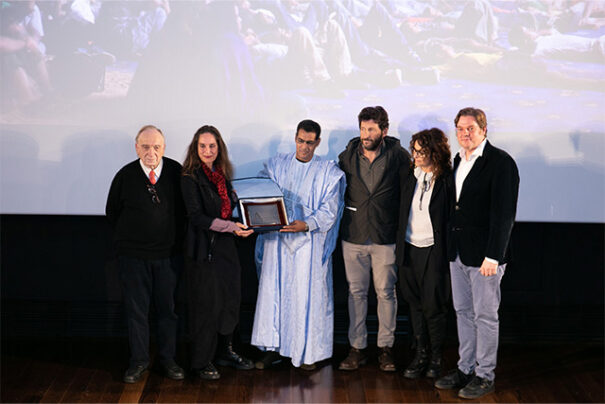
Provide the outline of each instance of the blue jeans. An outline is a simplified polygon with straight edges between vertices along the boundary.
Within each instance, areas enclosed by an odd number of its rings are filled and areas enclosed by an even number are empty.
[[[465,266],[458,256],[455,261],[450,263],[453,304],[456,311],[459,346],[459,356],[458,367],[462,372],[469,374],[474,370],[477,376],[491,380],[495,378],[494,370],[496,366],[499,334],[499,327],[498,310],[501,298],[500,283],[505,271],[506,264],[499,265],[495,275],[486,277],[479,272],[479,267]]]

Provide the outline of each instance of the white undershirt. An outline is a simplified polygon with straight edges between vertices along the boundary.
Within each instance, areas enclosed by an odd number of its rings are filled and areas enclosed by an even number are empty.
[[[475,162],[479,156],[482,156],[485,147],[486,141],[486,137],[477,148],[472,152],[468,161],[466,160],[465,155],[465,150],[461,148],[458,154],[460,157],[460,162],[456,170],[455,176],[456,194],[456,201],[460,200],[459,199],[462,187],[465,180],[472,168]]]
[[[432,224],[429,212],[429,205],[434,186],[433,173],[426,173],[419,167],[414,168],[414,174],[417,180],[408,220],[408,224],[406,232],[406,241],[416,247],[422,248],[430,246],[434,244],[434,237]]]

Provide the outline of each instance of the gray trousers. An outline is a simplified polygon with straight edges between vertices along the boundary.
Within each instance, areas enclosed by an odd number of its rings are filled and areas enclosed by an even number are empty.
[[[499,265],[495,275],[486,277],[479,272],[479,267],[465,266],[458,256],[455,261],[450,263],[450,268],[453,302],[456,313],[459,344],[459,356],[458,367],[462,372],[469,374],[474,370],[477,376],[491,380],[495,378],[494,370],[496,366],[499,334],[499,327],[498,310],[501,298],[500,283],[505,271],[506,264]]]
[[[396,326],[397,302],[396,289],[397,276],[395,260],[395,245],[363,244],[356,244],[342,241],[342,245],[346,276],[349,287],[348,307],[350,324],[348,333],[350,345],[355,348],[362,349],[367,348],[367,329],[366,325],[367,309],[367,298],[370,282],[370,276],[372,276],[377,297],[377,311],[379,325],[377,343],[378,347],[392,347],[394,343],[394,334]]]

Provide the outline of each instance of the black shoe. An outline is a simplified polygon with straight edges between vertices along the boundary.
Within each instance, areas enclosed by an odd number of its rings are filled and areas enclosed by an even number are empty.
[[[126,371],[123,378],[123,382],[126,383],[132,384],[138,382],[142,376],[147,370],[148,369],[147,365],[138,365],[134,366],[130,366]]]
[[[254,363],[250,360],[246,358],[241,356],[234,351],[231,343],[228,343],[223,353],[219,355],[216,359],[216,363],[221,366],[226,366],[234,368],[240,370],[249,370],[254,368]]]
[[[425,347],[420,347],[422,348],[417,348],[415,356],[411,363],[407,367],[404,372],[404,377],[411,379],[417,379],[423,375],[428,366],[428,355],[427,351]]]
[[[185,377],[185,373],[183,369],[174,362],[170,362],[162,365],[164,372],[165,376],[171,379],[176,380],[183,380]]]
[[[391,372],[395,372],[396,368],[394,360],[392,353],[392,349],[389,347],[380,347],[379,349],[381,353],[378,358],[379,366],[381,371]]]
[[[207,380],[216,380],[220,378],[221,376],[220,374],[212,362],[210,362],[207,366],[200,370],[194,370],[195,375],[202,379]]]
[[[466,374],[456,368],[435,382],[434,386],[439,389],[459,389],[465,386],[470,382],[474,375],[474,371],[470,374]]]
[[[261,358],[260,360],[255,363],[256,370],[257,369],[266,369],[279,363],[282,361],[282,357],[280,356],[278,352],[272,351],[267,351]]]
[[[462,398],[470,399],[474,399],[479,398],[495,390],[495,384],[493,380],[489,380],[478,376],[474,376],[470,382],[458,392],[458,396]]]
[[[440,376],[441,372],[441,368],[442,362],[441,357],[436,357],[438,358],[433,358],[429,363],[428,368],[426,373],[426,377],[431,378],[437,379]]]

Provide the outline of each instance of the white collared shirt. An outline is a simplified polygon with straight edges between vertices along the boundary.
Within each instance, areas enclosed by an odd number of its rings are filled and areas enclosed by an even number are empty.
[[[487,138],[485,138],[477,148],[472,152],[468,161],[466,160],[465,155],[465,150],[461,148],[458,153],[460,157],[460,162],[456,170],[455,175],[456,197],[456,202],[458,202],[463,184],[465,180],[472,168],[478,157],[482,155],[486,144]],[[486,257],[485,259],[495,264],[499,265],[498,261],[492,258]]]
[[[461,148],[458,153],[460,157],[460,162],[456,170],[455,175],[456,197],[456,201],[458,201],[460,196],[461,190],[464,182],[469,173],[478,157],[482,156],[485,146],[487,139],[485,138],[477,148],[472,152],[468,161],[466,160],[465,155],[466,157],[465,150]]]
[[[157,167],[153,170],[155,174],[156,180],[156,181],[159,180],[163,165],[163,158],[161,158],[159,163]],[[146,176],[149,178],[149,175],[152,170],[149,167],[145,166],[141,159],[139,159],[139,162]]]

